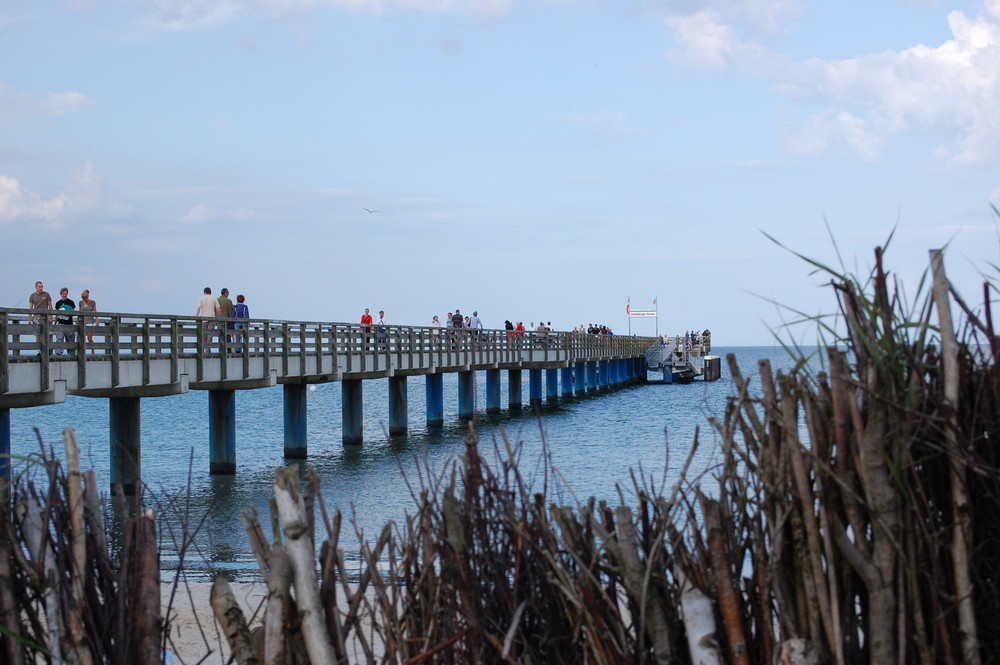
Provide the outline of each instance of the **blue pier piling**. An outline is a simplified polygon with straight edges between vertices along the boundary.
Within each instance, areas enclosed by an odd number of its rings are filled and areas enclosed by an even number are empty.
[[[545,380],[546,392],[546,401],[557,401],[559,396],[558,389],[558,368],[547,368],[545,372],[546,374]]]
[[[458,390],[459,412],[458,416],[460,420],[469,420],[474,417],[475,407],[475,374],[473,370],[466,370],[458,373]]]
[[[588,361],[586,365],[587,392],[596,392],[598,384],[598,376],[597,378],[598,365],[597,361]]]
[[[10,454],[11,452],[11,417],[9,408],[0,408],[0,483],[5,484],[9,482],[11,478]]]
[[[283,384],[284,445],[284,458],[289,459],[302,459],[307,457],[307,384]]]
[[[443,374],[428,374],[426,377],[425,394],[427,427],[432,428],[443,428],[444,420],[443,379]]]
[[[486,369],[486,414],[500,414],[501,391],[500,382],[500,369]]]
[[[542,371],[539,369],[529,369],[529,402],[530,406],[535,407],[541,405],[542,401]]]
[[[363,441],[363,395],[362,380],[358,379],[342,380],[342,439],[344,445],[361,445]]]
[[[511,411],[517,411],[521,410],[523,405],[522,392],[522,372],[518,369],[512,369],[508,371],[508,409]]]
[[[236,403],[235,390],[227,389],[225,390],[209,390],[209,417],[210,461],[209,468],[210,474],[221,475],[230,475],[236,473],[236,422],[235,411]]]
[[[141,481],[140,412],[140,397],[111,397],[109,401],[110,475],[111,485],[120,484],[125,495],[134,496]]]
[[[598,367],[598,376],[599,388],[606,389],[610,386],[610,376],[609,361],[605,360],[600,360]]]
[[[574,371],[574,390],[577,395],[583,395],[586,391],[586,381],[587,367],[585,362],[580,362],[575,364]]]
[[[561,394],[563,398],[572,397],[573,393],[573,369],[571,365],[566,366],[568,367],[561,368]]]
[[[391,376],[389,380],[389,436],[399,436],[406,435],[408,430],[407,376]]]
[[[663,383],[673,383],[673,375],[672,370],[668,367],[663,367],[662,369]]]

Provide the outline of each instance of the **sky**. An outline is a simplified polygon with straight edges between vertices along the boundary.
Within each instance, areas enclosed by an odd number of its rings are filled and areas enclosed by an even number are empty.
[[[602,322],[619,334],[673,334],[710,328],[716,346],[767,345],[781,338],[816,341],[808,326],[785,327],[801,312],[811,316],[837,311],[829,280],[796,254],[866,276],[875,250],[891,238],[885,262],[908,298],[914,298],[931,249],[946,247],[947,273],[968,302],[982,302],[982,281],[998,277],[1000,177],[1000,1],[674,0],[0,0],[0,306],[24,307],[37,279],[54,295],[66,285],[75,299],[86,287],[102,311],[193,315],[204,286],[245,294],[253,318],[357,322],[366,306],[396,324],[428,325],[433,314],[477,310],[487,327],[545,320],[558,330]],[[658,319],[628,319],[625,308],[653,309]]]

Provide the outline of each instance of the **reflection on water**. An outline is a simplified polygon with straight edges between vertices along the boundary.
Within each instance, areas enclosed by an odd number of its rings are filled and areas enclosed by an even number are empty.
[[[632,492],[631,468],[658,486],[673,486],[697,428],[701,425],[701,442],[694,470],[703,474],[720,461],[717,438],[708,424],[708,416],[722,417],[726,399],[734,393],[731,381],[725,378],[716,382],[666,385],[653,382],[604,394],[591,394],[544,403],[537,414],[525,403],[523,411],[480,416],[476,424],[484,453],[502,445],[503,437],[523,445],[520,468],[527,479],[540,485],[544,478],[543,449],[547,451],[553,472],[570,487],[550,487],[550,500],[570,504],[592,495],[615,503],[620,488],[628,498]],[[257,567],[242,524],[242,511],[254,507],[268,536],[271,532],[269,507],[275,468],[283,465],[282,389],[278,387],[237,393],[237,475],[216,477],[208,474],[208,396],[202,392],[142,400],[141,426],[143,478],[148,487],[147,503],[158,510],[164,569],[178,564],[185,519],[194,535],[184,568],[196,576],[224,570],[229,578],[255,576]],[[418,465],[439,471],[463,451],[469,425],[457,419],[457,382],[454,375],[445,375],[445,428],[428,430],[424,421],[425,397],[423,381],[408,381],[409,436],[387,436],[387,380],[365,381],[363,394],[365,446],[342,445],[340,384],[322,384],[308,394],[308,463],[316,468],[328,510],[340,509],[344,514],[341,542],[347,560],[356,560],[357,542],[350,518],[369,539],[378,533],[387,520],[401,520],[414,505],[410,486],[419,487]],[[32,428],[38,426],[46,443],[59,444],[63,427],[76,427],[86,465],[95,469],[100,479],[108,479],[108,408],[106,400],[70,397],[64,404],[12,412],[12,450],[17,455],[38,450]],[[758,358],[771,357],[774,367],[789,366],[782,349],[732,348],[746,376],[756,372]],[[485,381],[477,381],[477,404],[485,404]],[[500,389],[506,407],[506,383]]]

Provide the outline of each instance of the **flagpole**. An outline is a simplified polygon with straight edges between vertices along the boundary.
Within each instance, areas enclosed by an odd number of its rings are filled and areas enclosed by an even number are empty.
[[[659,337],[658,330],[658,298],[656,295],[654,298],[655,328],[655,333],[657,337]]]
[[[628,319],[628,335],[631,336],[631,325],[630,302],[630,297],[628,297],[626,310]]]

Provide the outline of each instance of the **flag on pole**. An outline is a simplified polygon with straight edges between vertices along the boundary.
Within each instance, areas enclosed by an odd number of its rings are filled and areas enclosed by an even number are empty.
[[[629,315],[630,315],[630,298],[629,296],[626,307],[626,314]]]
[[[655,296],[652,304],[655,306],[657,304],[657,300]]]

